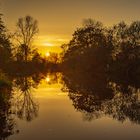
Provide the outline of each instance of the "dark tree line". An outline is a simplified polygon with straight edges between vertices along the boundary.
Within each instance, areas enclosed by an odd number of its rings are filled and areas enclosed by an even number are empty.
[[[7,34],[7,30],[2,20],[2,14],[0,14],[0,66],[3,67],[4,67],[4,64],[6,64],[11,60],[12,56],[12,50],[10,40],[9,38],[11,37]]]
[[[130,82],[131,81],[139,81],[138,75],[140,74],[140,23],[139,21],[135,21],[128,25],[124,22],[121,22],[109,28],[106,27],[100,22],[89,19],[87,19],[86,21],[85,19],[83,26],[75,31],[72,38],[68,44],[62,45],[63,52],[62,54],[62,58],[63,68],[69,70],[73,70],[81,72],[90,72],[97,77],[102,74],[107,73],[105,74],[109,73],[112,74],[112,79],[116,81],[115,77],[121,77],[126,79],[127,77],[127,80],[131,78]]]

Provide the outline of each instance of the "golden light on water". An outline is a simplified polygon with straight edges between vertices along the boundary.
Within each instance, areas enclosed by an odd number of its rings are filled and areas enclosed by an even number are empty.
[[[48,77],[50,76],[46,77],[45,81],[48,83],[49,81],[50,83],[50,77]]]

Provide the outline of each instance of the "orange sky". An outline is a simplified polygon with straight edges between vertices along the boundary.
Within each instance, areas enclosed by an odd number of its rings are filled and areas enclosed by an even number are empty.
[[[47,51],[51,51],[60,52],[60,45],[66,42],[68,42],[71,37],[75,29],[81,25],[83,19],[88,18],[92,18],[96,20],[102,21],[105,25],[111,25],[120,21],[125,20],[126,22],[130,22],[134,20],[139,20],[140,18],[140,10],[139,6],[140,4],[140,0],[0,0],[1,10],[0,10],[4,15],[4,20],[7,26],[11,31],[14,30],[16,23],[18,18],[26,15],[30,15],[32,16],[39,21],[39,29],[40,31],[37,38],[35,40],[35,44],[41,52],[46,53]]]

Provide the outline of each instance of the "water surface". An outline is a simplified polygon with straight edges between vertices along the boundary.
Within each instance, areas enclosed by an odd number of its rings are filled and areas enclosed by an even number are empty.
[[[89,94],[89,84],[87,90],[84,86],[80,87],[74,83],[69,83],[69,87],[64,79],[63,83],[60,77],[61,74],[47,74],[40,80],[36,80],[32,77],[21,77],[13,80],[12,94],[14,95],[10,101],[11,104],[10,109],[12,113],[6,114],[10,117],[4,122],[8,124],[11,121],[12,127],[2,136],[9,135],[7,140],[58,140],[56,139],[65,140],[94,140],[92,139],[101,140],[105,139],[110,140],[133,140],[140,140],[140,135],[139,131],[140,129],[140,108],[139,91],[132,88],[130,88],[131,94],[127,94],[123,95],[115,89],[115,83],[113,92],[118,92],[114,95],[110,94],[102,96],[96,96],[92,94]],[[78,91],[74,89],[75,85],[79,89]],[[71,86],[71,89],[66,89]],[[72,88],[72,84],[74,84]]]

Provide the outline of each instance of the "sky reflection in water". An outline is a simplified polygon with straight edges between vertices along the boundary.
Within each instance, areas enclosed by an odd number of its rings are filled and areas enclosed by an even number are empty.
[[[140,137],[139,131],[140,129],[140,111],[139,90],[129,87],[129,94],[122,94],[118,88],[116,84],[112,83],[113,91],[113,95],[116,93],[113,97],[110,93],[109,96],[103,96],[90,94],[89,89],[90,85],[86,90],[86,84],[84,88],[81,82],[78,86],[73,82],[67,81],[65,76],[61,77],[61,74],[48,74],[42,78],[44,79],[38,82],[32,77],[24,77],[16,78],[13,83],[13,90],[14,96],[11,100],[12,104],[11,108],[12,116],[12,120],[15,125],[13,127],[13,134],[7,139],[12,140],[23,140],[27,139],[34,140],[47,140],[54,140],[59,139],[64,140],[66,139],[71,140],[71,139],[75,140],[79,139],[83,140],[87,139],[89,140],[98,139],[100,140],[105,139],[112,140],[116,139],[125,140],[123,139],[131,140],[133,139],[138,140]],[[90,81],[90,79],[87,80]],[[11,116],[11,114],[8,115]]]

